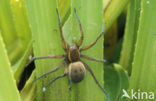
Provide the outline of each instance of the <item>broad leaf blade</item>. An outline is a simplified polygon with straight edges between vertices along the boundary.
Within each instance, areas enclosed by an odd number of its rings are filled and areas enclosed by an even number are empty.
[[[64,53],[62,47],[58,24],[57,15],[56,11],[57,5],[55,0],[30,0],[26,0],[26,7],[28,15],[30,25],[32,30],[34,43],[33,42],[34,49],[34,53],[35,57],[40,56],[55,55],[62,54]],[[66,77],[59,80],[58,80],[48,87],[46,91],[44,92],[43,93],[42,87],[47,84],[53,79],[57,76],[64,73],[64,67],[60,70],[50,75],[49,75],[45,78],[36,81],[37,87],[37,100],[40,101],[44,100],[47,101],[68,101],[69,99],[68,85],[68,81]],[[56,67],[61,61],[61,59],[46,59],[44,60],[37,60],[36,63],[36,76],[38,77],[42,74]]]
[[[74,37],[76,37],[78,41],[80,38],[80,30],[74,12],[74,8],[76,8],[76,10],[81,22],[83,31],[84,33],[84,40],[82,46],[82,47],[88,45],[95,40],[98,35],[100,34],[102,27],[102,0],[79,0],[72,0],[71,3],[71,24],[70,43]],[[87,71],[84,79],[81,83],[72,85],[72,101],[103,101],[105,95],[97,85],[88,71]],[[103,63],[98,63],[94,61],[88,61],[84,59],[83,59],[91,68],[93,71],[97,79],[103,87],[103,72],[104,74],[103,67]],[[82,52],[82,54],[88,55],[92,57],[99,58],[103,59],[103,35],[100,40],[98,40],[97,44],[90,49],[85,52]],[[98,50],[98,52],[95,51]],[[95,95],[96,93],[96,97]]]
[[[138,30],[138,35],[137,39],[135,52],[134,57],[134,61],[132,67],[132,75],[130,83],[130,90],[132,89],[135,91],[133,92],[138,92],[139,89],[141,93],[142,92],[147,92],[149,95],[149,91],[150,92],[156,93],[156,85],[155,87],[156,81],[156,61],[155,63],[156,57],[156,33],[155,35],[156,29],[156,19],[155,21],[156,15],[156,11],[155,13],[156,6],[156,2],[155,0],[145,1],[143,0],[139,3],[141,3],[141,11]]]
[[[9,46],[13,43],[14,43],[15,39],[17,39],[18,36],[17,36],[15,27],[13,19],[12,13],[11,13],[10,0],[1,0],[0,3],[0,20],[1,24],[0,25],[0,30],[1,28],[3,38],[6,45],[7,50]]]
[[[106,28],[106,30],[104,31],[106,31],[110,28],[113,23],[118,17],[127,5],[130,0],[110,0],[108,4],[106,5],[107,7],[105,9],[103,14],[104,16],[103,20],[107,23]]]
[[[0,66],[0,72],[1,70],[0,77],[0,82],[1,80],[0,87],[0,101],[21,101],[20,98],[19,93],[17,89],[15,80],[14,80],[12,72],[11,67],[7,54],[4,43],[3,42],[2,37],[0,32],[0,63],[1,61]]]
[[[14,21],[11,10],[10,4],[10,0],[1,0],[0,3],[0,27],[2,34],[3,40],[4,38],[4,42],[6,45],[7,52],[8,54],[10,62],[11,60],[11,65],[15,64],[17,60],[18,60],[21,55],[22,49],[22,45],[19,40],[19,38],[17,34],[17,31],[15,26]]]
[[[135,44],[136,44],[137,34],[139,22],[140,12],[141,11],[140,6],[141,5],[140,2],[142,0],[131,0],[129,5],[128,10],[126,25],[125,31],[123,44],[122,49],[120,60],[120,63],[124,69],[125,68],[128,71],[129,75],[131,74],[132,64],[134,56]]]

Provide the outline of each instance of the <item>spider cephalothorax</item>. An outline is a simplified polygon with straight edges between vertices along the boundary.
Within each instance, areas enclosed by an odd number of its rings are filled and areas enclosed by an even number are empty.
[[[104,63],[105,61],[101,59],[97,59],[84,55],[81,54],[81,50],[82,51],[86,50],[90,48],[94,45],[95,45],[97,41],[104,33],[104,27],[103,25],[102,31],[98,37],[97,37],[95,41],[93,41],[90,45],[80,48],[81,45],[83,41],[83,32],[82,27],[80,21],[78,17],[75,8],[74,10],[77,21],[78,20],[81,36],[79,41],[74,40],[75,42],[75,44],[73,45],[69,45],[65,40],[63,36],[62,30],[62,26],[60,20],[59,14],[57,9],[56,8],[58,18],[60,33],[62,42],[62,46],[65,52],[66,53],[61,55],[55,56],[48,56],[38,57],[34,57],[32,61],[40,59],[51,58],[64,58],[62,62],[54,69],[42,75],[34,80],[35,81],[51,73],[56,71],[64,65],[66,65],[64,74],[60,75],[55,78],[48,84],[44,86],[44,88],[48,86],[54,82],[56,80],[63,77],[68,76],[69,80],[72,82],[77,83],[83,80],[83,79],[85,75],[86,70],[88,70],[91,74],[96,83],[105,94],[106,94],[106,91],[104,89],[97,80],[93,72],[89,66],[84,62],[80,59],[83,58],[90,60]]]
[[[72,45],[68,48],[67,52],[68,50],[67,56],[69,61],[71,62],[75,62],[80,60],[80,52],[78,47],[74,45]]]

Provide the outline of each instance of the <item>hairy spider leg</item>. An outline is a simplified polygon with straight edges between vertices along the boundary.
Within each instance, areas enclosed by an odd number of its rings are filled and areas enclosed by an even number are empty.
[[[88,49],[95,45],[96,43],[104,33],[105,23],[104,23],[102,28],[102,32],[100,34],[96,39],[96,40],[92,42],[92,43],[87,46],[81,48],[80,51],[83,51]]]
[[[81,37],[77,45],[79,46],[77,47],[80,47],[83,41],[83,36],[84,38],[82,27],[79,17],[77,15],[76,9],[74,8],[75,15],[77,20],[79,24],[80,31],[81,35]]]
[[[43,86],[43,90],[47,88],[45,87],[47,87],[52,84],[52,83],[58,79],[66,76],[68,74],[65,73],[56,77],[51,81],[47,84]]]
[[[65,51],[67,51],[66,43],[63,35],[62,26],[60,19],[59,13],[57,7],[56,9],[57,15],[59,26],[60,33],[62,42],[62,46]]]
[[[57,66],[57,67],[51,70],[50,71],[43,74],[37,78],[32,81],[34,82],[39,79],[43,77],[56,71],[62,67],[65,63],[64,60]]]
[[[75,44],[76,47],[79,47],[77,41],[75,37],[74,36],[73,40]]]
[[[86,69],[89,71],[93,78],[96,83],[101,90],[103,91],[107,98],[108,98],[108,94],[106,90],[102,87],[96,78],[93,72],[89,66],[89,65],[84,62],[81,60],[83,64],[84,64]]]
[[[43,59],[56,58],[61,58],[67,56],[64,54],[60,55],[52,56],[45,56],[33,57],[32,61],[33,59],[33,61],[36,60]]]
[[[106,63],[105,62],[107,61],[103,59],[98,59],[84,55],[81,54],[80,57],[93,61]]]
[[[45,56],[33,57],[26,65],[26,67],[31,63],[35,61],[35,60],[46,59],[61,58],[62,58],[66,56],[65,54],[60,54],[62,55],[52,56]]]

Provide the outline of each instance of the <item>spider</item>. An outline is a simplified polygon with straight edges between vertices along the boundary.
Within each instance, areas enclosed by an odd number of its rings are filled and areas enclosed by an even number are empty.
[[[83,40],[84,37],[82,28],[80,20],[78,16],[77,15],[76,9],[74,9],[74,12],[79,25],[81,36],[79,41],[77,43],[76,39],[74,40],[75,44],[73,45],[69,45],[65,40],[63,36],[62,27],[60,20],[60,18],[59,14],[58,9],[56,9],[57,15],[59,26],[60,33],[62,42],[62,46],[66,54],[59,55],[55,56],[49,56],[33,57],[32,61],[39,60],[39,59],[43,59],[52,58],[50,59],[59,58],[64,58],[62,62],[54,69],[50,70],[52,71],[47,72],[32,81],[35,81],[47,75],[56,71],[62,67],[64,65],[66,65],[65,68],[64,74],[60,75],[53,79],[53,80],[43,87],[44,89],[50,85],[55,81],[60,78],[67,76],[68,76],[69,81],[74,82],[72,83],[77,83],[83,80],[85,75],[86,70],[88,70],[92,76],[99,88],[106,94],[107,94],[105,90],[100,84],[96,78],[91,68],[85,62],[80,59],[83,58],[90,60],[104,63],[106,61],[101,59],[97,59],[84,55],[82,55],[81,52],[90,48],[94,45],[95,45],[98,40],[104,33],[104,29],[105,23],[103,26],[102,31],[98,37],[97,37],[95,41],[94,41],[90,44],[87,46],[80,48],[81,44],[82,44]]]

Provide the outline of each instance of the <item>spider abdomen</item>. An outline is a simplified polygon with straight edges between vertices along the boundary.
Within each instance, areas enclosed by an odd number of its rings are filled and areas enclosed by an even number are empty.
[[[77,83],[83,80],[85,75],[85,68],[82,62],[78,61],[79,62],[74,62],[69,65],[69,74],[68,74],[70,81],[74,82],[72,83]]]

